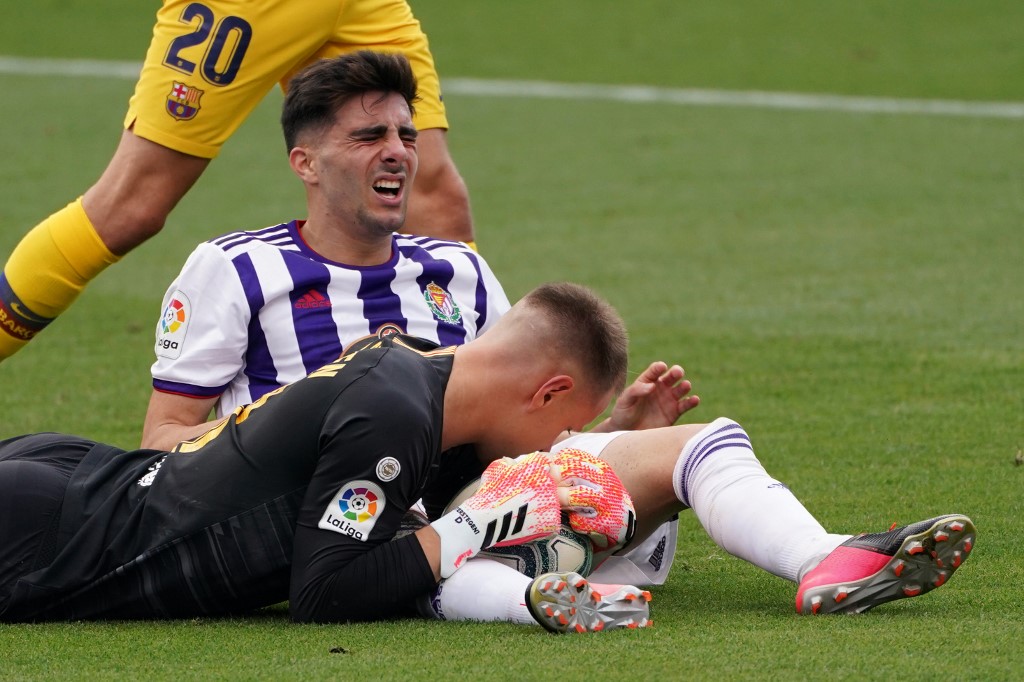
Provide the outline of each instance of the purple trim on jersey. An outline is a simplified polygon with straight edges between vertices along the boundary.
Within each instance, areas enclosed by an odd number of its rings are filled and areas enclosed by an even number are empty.
[[[225,234],[209,241],[226,251],[233,247],[253,241],[261,241],[282,248],[290,244],[295,247],[295,242],[290,227],[293,223],[275,225],[258,230],[248,231],[241,231]]]
[[[231,261],[238,275],[249,306],[250,316],[247,333],[249,341],[245,354],[245,373],[249,381],[250,403],[266,393],[279,387],[277,380],[277,370],[270,353],[265,334],[259,321],[259,313],[265,302],[258,277],[249,255],[245,253],[236,257]]]
[[[283,259],[293,282],[293,287],[289,295],[292,311],[292,318],[301,357],[307,374],[321,367],[328,362],[340,356],[343,350],[332,314],[332,305],[328,290],[331,276],[327,266],[301,255],[293,257],[285,255]]]
[[[469,249],[465,244],[461,242],[442,240],[430,237],[416,235],[404,234],[401,236],[413,242],[422,248],[429,250],[436,250],[440,248],[459,247],[465,249]]]
[[[481,329],[484,329],[488,320],[487,290],[484,278],[480,266],[480,258],[475,254],[467,253],[467,256],[473,265],[477,275],[476,297],[474,305],[478,316],[476,325],[478,336]]]
[[[722,427],[709,434],[692,449],[683,464],[680,479],[679,489],[682,493],[683,498],[682,502],[688,507],[692,506],[689,498],[690,494],[689,485],[695,470],[705,459],[720,450],[733,447],[745,448],[753,452],[749,437],[740,425],[734,422]]]
[[[189,384],[158,379],[153,378],[153,388],[161,392],[181,395],[189,397],[204,398],[210,398],[219,396],[226,390],[229,384],[218,387],[205,387]]]
[[[325,263],[353,271],[362,271],[389,268],[393,269],[397,265],[398,255],[395,245],[395,236],[392,237],[391,254],[388,261],[378,265],[364,266],[352,265],[331,260],[318,253],[307,244],[301,232],[299,221],[295,220],[287,224],[288,230],[292,237],[292,241],[297,247],[300,253],[315,261]],[[304,225],[305,221],[301,221]]]
[[[402,255],[422,266],[422,272],[417,278],[417,283],[421,292],[426,291],[428,285],[433,282],[450,293],[451,282],[454,277],[454,266],[449,262],[433,258],[426,249],[412,245],[399,247]],[[460,345],[465,343],[467,333],[462,319],[457,325],[436,318],[438,337],[441,346]]]

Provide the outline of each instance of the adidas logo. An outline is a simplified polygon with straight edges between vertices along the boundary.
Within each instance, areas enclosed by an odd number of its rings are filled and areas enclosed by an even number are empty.
[[[307,309],[331,307],[331,301],[318,291],[311,289],[294,303],[294,309]]]
[[[514,535],[518,533],[523,529],[528,513],[528,503],[522,505],[519,509],[514,512],[510,511],[505,513],[502,518],[502,526],[500,530],[496,535],[498,519],[491,520],[487,525],[484,539],[481,545],[481,549],[486,549],[502,541],[511,534]]]

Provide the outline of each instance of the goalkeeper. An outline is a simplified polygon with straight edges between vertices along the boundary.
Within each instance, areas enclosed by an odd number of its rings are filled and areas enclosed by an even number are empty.
[[[558,284],[539,287],[514,306],[488,334],[463,346],[442,348],[407,336],[368,339],[334,363],[235,412],[206,434],[171,451],[128,451],[70,436],[40,433],[0,442],[0,620],[9,622],[109,618],[166,618],[239,613],[290,599],[292,618],[301,621],[367,620],[415,614],[415,602],[487,545],[525,541],[554,531],[560,516],[556,490],[543,454],[507,462],[501,458],[547,447],[563,429],[580,430],[604,409],[625,381],[628,340],[620,317],[608,304],[581,286]],[[489,461],[484,489],[455,511],[410,534],[395,539],[405,513],[421,497],[429,510],[440,508]],[[612,527],[609,542],[625,541]]]

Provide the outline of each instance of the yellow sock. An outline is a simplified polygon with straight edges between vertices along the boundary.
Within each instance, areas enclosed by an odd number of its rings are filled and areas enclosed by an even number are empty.
[[[120,258],[108,250],[100,238],[84,210],[79,198],[38,225],[25,236],[11,255],[0,278],[0,328],[4,333],[0,333],[0,360],[14,354],[71,304],[88,282]]]

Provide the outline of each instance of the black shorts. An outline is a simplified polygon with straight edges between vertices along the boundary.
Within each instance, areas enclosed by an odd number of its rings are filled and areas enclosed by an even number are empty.
[[[26,436],[0,441],[0,614],[4,611],[8,597],[19,578],[49,564],[56,552],[56,541],[61,509],[68,481],[80,461],[96,444],[67,435],[46,433]]]

